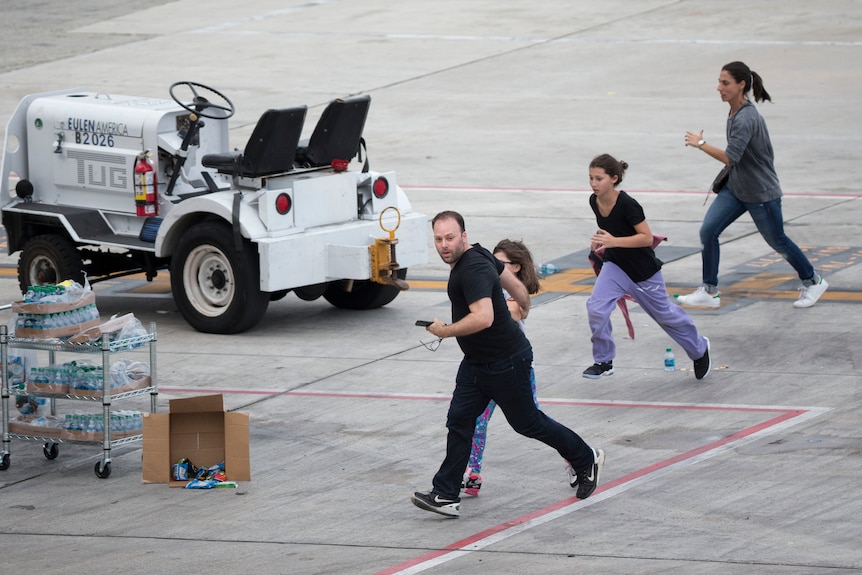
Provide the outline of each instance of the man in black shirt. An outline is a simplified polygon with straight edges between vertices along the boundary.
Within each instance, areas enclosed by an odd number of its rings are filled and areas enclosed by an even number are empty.
[[[552,419],[537,408],[533,399],[529,373],[533,357],[531,345],[509,312],[502,290],[506,290],[524,310],[529,310],[530,302],[526,288],[505,265],[479,244],[469,245],[462,215],[446,210],[432,219],[435,246],[442,260],[451,266],[448,293],[452,306],[452,324],[446,324],[436,319],[426,329],[439,338],[456,337],[464,356],[459,368],[447,418],[448,434],[446,456],[432,482],[433,488],[429,493],[415,492],[410,500],[420,508],[453,517],[460,516],[460,485],[469,457],[475,421],[493,398],[515,431],[525,436],[539,440],[556,449],[568,463],[569,481],[580,499],[586,499],[595,490],[604,460],[604,451],[591,449],[576,433]]]

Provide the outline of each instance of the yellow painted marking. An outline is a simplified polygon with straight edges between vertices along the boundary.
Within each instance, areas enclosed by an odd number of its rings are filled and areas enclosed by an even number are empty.
[[[728,301],[734,298],[741,298],[775,300],[795,300],[798,296],[798,290],[778,290],[774,287],[785,283],[791,278],[786,274],[761,273],[721,288],[722,299]],[[575,268],[565,270],[559,273],[547,276],[542,281],[542,293],[589,294],[592,290],[592,282],[584,283],[596,276],[591,268]],[[149,294],[166,294],[171,292],[170,277],[167,272],[160,272],[159,276],[152,281],[126,290],[126,293]],[[820,299],[852,303],[862,302],[862,291],[836,291],[831,288]],[[448,280],[412,280],[407,278],[411,289],[445,291],[448,284]],[[694,289],[690,286],[667,286],[669,295],[687,293]],[[12,267],[0,267],[0,278],[17,278],[17,270]],[[146,280],[144,273],[111,280],[115,282],[129,279]]]
[[[448,281],[442,280],[413,280],[409,278],[407,281],[411,289],[417,289],[440,290],[444,291],[447,289]]]
[[[760,273],[737,282],[728,287],[728,292],[731,288],[736,291],[743,290],[761,290],[768,289],[787,282],[789,277],[785,274]],[[721,291],[726,291],[722,289]]]
[[[596,277],[592,269],[577,268],[565,270],[556,274],[546,276],[541,280],[542,292],[551,292],[580,293],[592,292],[592,285],[575,285],[576,283]]]
[[[165,274],[161,275],[151,281],[132,289],[128,290],[129,293],[140,293],[144,294],[148,293],[153,294],[163,294],[171,292],[170,280],[169,275]],[[142,274],[134,276],[128,276],[136,279],[145,280],[146,276]]]

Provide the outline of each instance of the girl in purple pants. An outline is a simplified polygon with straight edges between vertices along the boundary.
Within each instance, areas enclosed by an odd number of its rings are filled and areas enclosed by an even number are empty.
[[[539,291],[540,287],[539,278],[530,251],[522,242],[508,239],[499,242],[493,251],[494,256],[505,264],[525,286],[529,294],[533,295]],[[483,413],[477,419],[472,441],[472,448],[462,486],[466,495],[477,496],[482,484],[481,471],[483,455],[486,441],[488,422],[494,411],[496,404],[492,399]],[[525,327],[523,309],[503,290],[511,314],[514,320],[518,322],[523,331]],[[538,405],[536,397],[536,381],[532,365],[530,371],[530,380],[534,402]]]
[[[589,167],[589,178],[593,194],[588,201],[596,216],[598,229],[591,239],[591,251],[604,248],[603,264],[587,304],[594,363],[582,373],[585,378],[596,379],[614,374],[613,363],[616,347],[612,334],[611,315],[618,300],[627,294],[679,345],[694,362],[694,371],[697,379],[703,379],[710,371],[709,340],[699,334],[690,316],[679,306],[670,302],[661,270],[662,262],[657,259],[652,248],[653,236],[640,204],[625,192],[617,190],[616,186],[621,182],[628,164],[617,160],[608,154],[602,154],[593,159]]]

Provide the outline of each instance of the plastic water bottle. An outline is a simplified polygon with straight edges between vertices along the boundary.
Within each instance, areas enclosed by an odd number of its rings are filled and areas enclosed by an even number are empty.
[[[56,368],[55,373],[54,383],[59,386],[65,389],[69,389],[71,381],[71,377],[67,368]]]
[[[552,263],[545,263],[541,265],[539,270],[541,275],[549,275],[559,272],[558,268]]]
[[[38,368],[36,377],[34,383],[45,385],[51,383],[50,378],[45,368]]]
[[[675,357],[670,346],[666,350],[664,357],[664,365],[665,371],[671,372],[675,370]]]

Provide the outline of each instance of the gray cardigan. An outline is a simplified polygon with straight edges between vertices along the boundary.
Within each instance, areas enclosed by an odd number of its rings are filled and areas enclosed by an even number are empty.
[[[725,152],[733,168],[730,173],[728,184],[729,189],[740,201],[760,203],[780,198],[782,193],[774,165],[774,154],[766,124],[756,107],[750,101],[746,101],[734,115],[728,118],[726,127],[727,145]]]

